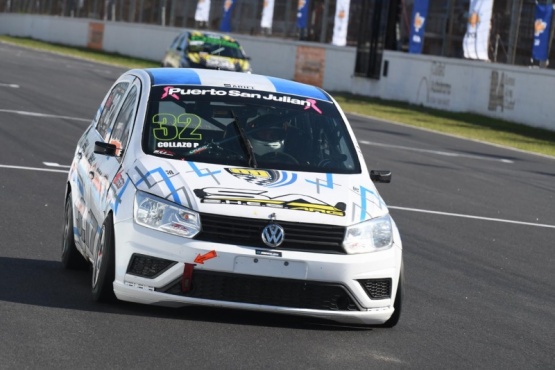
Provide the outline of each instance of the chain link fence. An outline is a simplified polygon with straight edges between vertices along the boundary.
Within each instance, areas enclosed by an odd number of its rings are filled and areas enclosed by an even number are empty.
[[[218,31],[224,11],[224,0],[212,0],[209,21],[200,25],[194,18],[197,0],[0,0],[0,12],[24,13],[96,19],[110,21],[139,23],[188,28],[197,28]],[[336,0],[310,0],[310,13],[308,30],[297,29],[297,9],[299,0],[275,0],[273,24],[271,30],[261,28],[260,23],[264,0],[236,0],[232,18],[232,33],[302,40],[318,43],[330,43],[332,38]],[[552,4],[552,0],[494,0],[489,49],[489,54],[491,62],[528,66],[533,65],[531,58],[532,52],[536,2]],[[468,21],[469,0],[430,0],[427,20],[423,54],[457,58],[463,58],[462,44]],[[395,44],[386,45],[388,49],[407,51],[414,0],[389,0],[389,6],[396,8]],[[379,0],[351,0],[347,41],[347,46],[358,46],[363,10],[367,4]],[[553,59],[555,52],[550,46],[549,59]],[[540,67],[554,68],[555,65],[544,64]],[[554,27],[549,31],[553,40]]]

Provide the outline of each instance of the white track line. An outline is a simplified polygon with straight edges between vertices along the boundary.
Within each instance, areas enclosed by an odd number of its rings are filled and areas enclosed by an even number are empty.
[[[389,210],[390,209],[413,212],[432,214],[447,216],[464,218],[488,221],[506,223],[515,224],[538,227],[549,228],[555,229],[555,225],[551,225],[518,221],[494,218],[485,217],[461,214],[418,209],[404,207],[392,206],[388,206]],[[59,170],[44,168],[26,167],[20,166],[0,165],[0,168],[5,168],[27,170],[50,172],[63,173],[67,174],[69,172],[65,170]],[[62,166],[54,163],[48,162],[43,162],[47,165],[55,165]]]
[[[34,112],[22,111],[14,110],[0,109],[0,112],[4,113],[8,113],[21,115],[48,118],[66,119],[80,121],[86,122],[90,122],[92,120],[90,119],[86,119],[74,117],[65,116],[48,114],[38,113]]]
[[[44,168],[26,167],[20,166],[0,165],[0,169],[1,168],[18,169],[23,170],[42,171],[47,172],[52,172],[63,173],[67,174],[69,172],[66,170],[59,170]]]
[[[393,209],[414,212],[433,214],[456,217],[473,219],[480,220],[507,223],[539,227],[547,228],[551,228],[555,229],[555,225],[551,225],[525,222],[510,220],[494,218],[485,217],[469,215],[453,213],[442,212],[427,210],[418,209],[402,207],[392,206],[388,206],[389,209]]]
[[[365,140],[361,140],[360,143],[365,145],[385,147],[393,148],[403,150],[418,152],[427,153],[444,156],[469,158],[474,159],[507,163],[515,163],[512,160],[503,158],[497,158],[491,157],[466,154],[425,149],[410,147],[395,145],[386,144],[367,141]]]

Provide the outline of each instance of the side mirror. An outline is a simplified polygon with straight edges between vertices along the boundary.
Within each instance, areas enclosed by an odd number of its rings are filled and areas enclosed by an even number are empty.
[[[371,170],[370,173],[370,177],[373,182],[382,183],[390,183],[392,175],[391,171],[387,170]]]
[[[95,144],[94,149],[94,153],[97,154],[109,156],[116,156],[117,150],[118,150],[116,145],[99,141],[96,141]]]

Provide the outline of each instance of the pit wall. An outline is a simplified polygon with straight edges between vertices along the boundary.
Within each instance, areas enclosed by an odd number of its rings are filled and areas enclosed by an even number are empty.
[[[449,111],[471,112],[555,131],[555,104],[552,100],[555,95],[555,70],[539,69],[476,61],[418,55],[389,51],[384,52],[381,77],[378,81],[353,75],[356,53],[355,48],[246,35],[232,34],[241,44],[251,59],[253,72],[300,81],[320,86],[329,91],[346,92],[360,95],[407,102]],[[4,13],[0,13],[0,34],[30,38],[50,42],[82,47],[88,47],[154,61],[160,61],[169,44],[182,29],[178,28],[120,22],[107,22],[87,19]]]

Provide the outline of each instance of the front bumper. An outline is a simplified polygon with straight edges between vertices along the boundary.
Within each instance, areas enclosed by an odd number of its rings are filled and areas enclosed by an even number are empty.
[[[384,323],[393,313],[394,298],[398,287],[402,256],[400,241],[389,250],[367,254],[347,255],[275,250],[268,256],[266,247],[250,247],[228,244],[220,244],[186,239],[139,226],[130,220],[115,224],[116,248],[116,278],[114,282],[114,291],[118,299],[140,303],[176,307],[188,305],[199,305],[309,316],[346,323],[371,325]],[[160,259],[167,262],[160,271],[148,275],[131,268],[130,261],[138,255],[144,258]],[[184,273],[188,269],[192,269],[190,289],[183,289]],[[375,292],[367,287],[378,281],[386,291],[374,296]],[[215,257],[204,260],[197,257],[207,255]]]

